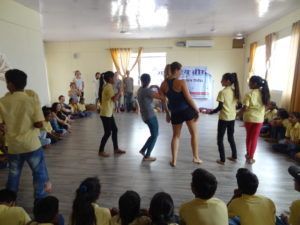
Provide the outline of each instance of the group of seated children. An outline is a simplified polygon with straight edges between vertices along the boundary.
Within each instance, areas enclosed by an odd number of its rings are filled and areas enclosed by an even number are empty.
[[[61,140],[64,135],[69,131],[70,133],[71,123],[74,119],[79,118],[88,117],[92,113],[87,111],[85,105],[84,100],[85,99],[81,98],[79,103],[77,103],[71,99],[69,105],[65,104],[65,98],[62,94],[58,99],[59,101],[52,104],[51,108],[46,107],[45,105],[42,109],[44,115],[45,121],[43,121],[43,126],[40,130],[40,134],[39,136],[42,146],[48,148],[51,143],[55,143],[59,140]]]
[[[285,109],[281,108],[277,109],[276,103],[272,102],[268,105],[268,110],[266,111],[264,124],[261,130],[261,136],[266,138],[267,141],[274,143],[272,146],[273,150],[278,152],[285,153],[294,159],[299,160],[300,158],[300,112],[294,112],[288,113]]]
[[[84,180],[77,188],[71,214],[68,219],[70,225],[174,225],[178,224],[191,225],[268,225],[300,225],[300,200],[294,201],[291,205],[289,215],[283,214],[279,217],[276,216],[276,207],[272,200],[264,196],[256,194],[259,183],[257,176],[246,168],[239,168],[236,175],[237,183],[237,188],[234,192],[233,197],[227,205],[221,200],[214,197],[218,183],[216,177],[208,171],[198,168],[192,174],[191,189],[195,197],[194,199],[182,204],[179,209],[179,217],[175,214],[174,204],[172,198],[168,193],[162,192],[157,193],[153,196],[148,209],[141,209],[141,198],[137,192],[133,191],[126,191],[119,199],[118,209],[114,208],[110,209],[101,207],[96,203],[99,198],[101,191],[101,187],[99,179],[95,177],[91,177]],[[33,211],[34,217],[32,221],[24,209],[15,205],[16,197],[15,193],[5,189],[0,192],[0,218],[1,224],[19,225],[32,224],[45,224],[64,225],[64,218],[59,214],[58,205],[58,201],[55,197],[49,196],[36,202]],[[300,167],[291,166],[288,171],[294,178],[296,191],[300,191]]]

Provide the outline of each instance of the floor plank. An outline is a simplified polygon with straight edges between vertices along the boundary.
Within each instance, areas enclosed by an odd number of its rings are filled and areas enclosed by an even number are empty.
[[[65,139],[46,150],[46,159],[51,180],[53,184],[53,194],[60,199],[60,208],[65,216],[69,216],[75,191],[81,181],[88,176],[98,176],[102,184],[102,193],[99,201],[102,206],[110,207],[117,206],[119,196],[127,190],[136,190],[142,197],[142,207],[148,207],[151,198],[157,191],[166,191],[172,195],[177,209],[182,202],[192,199],[193,195],[190,190],[191,172],[199,166],[191,163],[192,157],[189,134],[186,126],[183,127],[177,166],[176,168],[171,168],[168,163],[170,158],[170,141],[172,133],[171,126],[165,122],[163,114],[158,114],[160,129],[160,134],[153,153],[158,159],[155,163],[142,162],[139,151],[149,134],[148,128],[142,121],[139,115],[135,114],[122,113],[115,116],[119,131],[119,144],[121,148],[127,150],[127,154],[123,156],[113,156],[105,159],[97,157],[97,151],[103,131],[100,119],[95,113],[91,118],[77,120],[73,123],[72,132]],[[237,169],[241,167],[247,167],[251,169],[258,175],[260,182],[258,193],[265,195],[273,199],[277,207],[278,214],[288,209],[290,203],[299,196],[293,189],[293,179],[287,174],[287,168],[294,163],[285,156],[273,153],[270,149],[270,145],[260,138],[256,155],[256,163],[252,166],[246,165],[244,160],[245,148],[245,132],[241,122],[237,121],[235,136],[239,159],[237,163],[227,162],[224,167],[215,163],[218,156],[216,141],[217,116],[201,115],[199,125],[199,138],[200,156],[204,162],[200,167],[208,170],[216,176],[219,182],[216,196],[227,202],[231,197],[236,185],[235,174]],[[23,170],[18,197],[18,204],[25,207],[30,213],[32,209],[32,177],[27,164]],[[0,187],[4,187],[7,177],[7,170],[0,170]],[[108,152],[112,153],[112,144],[110,138],[106,147]],[[226,155],[230,155],[229,146],[225,138]]]

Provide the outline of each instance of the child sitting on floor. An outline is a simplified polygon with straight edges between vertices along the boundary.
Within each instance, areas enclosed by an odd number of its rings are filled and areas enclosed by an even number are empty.
[[[277,117],[270,122],[270,138],[265,140],[271,142],[277,142],[285,138],[285,134],[286,130],[290,123],[289,120],[289,114],[285,109],[281,108],[282,109],[278,109],[277,116]]]
[[[287,225],[299,225],[300,223],[300,200],[296,200],[291,204],[290,208],[290,212],[289,216],[285,214],[282,214],[281,217],[282,221]],[[294,181],[294,187],[296,191],[300,192],[300,167],[294,166],[290,166],[288,170],[288,171],[292,177],[293,175]]]
[[[172,197],[167,193],[163,192],[157,192],[153,197],[150,203],[149,214],[150,217],[152,221],[152,225],[175,225],[179,224],[179,218],[178,216],[174,214],[174,205]]]
[[[68,225],[77,225],[81,224],[90,225],[109,225],[111,218],[110,210],[106,208],[100,207],[96,202],[100,195],[101,191],[101,187],[99,179],[95,177],[91,177],[84,180],[76,191],[76,196],[73,202],[73,206],[70,220]]]
[[[7,189],[4,189],[0,190],[0,223],[4,225],[25,225],[31,220],[29,216],[26,212],[22,207],[18,207],[15,205],[17,196],[16,193]]]
[[[246,168],[239,168],[236,175],[238,187],[239,188],[234,191],[234,195],[232,199],[228,204],[228,214],[230,219],[229,224],[234,225],[240,224],[241,225],[274,225],[276,216],[275,217],[276,210],[275,205],[272,200],[264,196],[258,195],[255,194],[257,190],[259,183],[257,176]]]
[[[91,116],[91,112],[87,111],[85,103],[85,99],[81,97],[79,102],[78,104],[78,108],[79,112],[84,113],[82,114],[86,116],[85,117]]]
[[[58,116],[63,114],[61,114],[61,104],[56,102],[57,103],[53,103],[51,108],[52,114],[52,118],[56,121],[57,121],[58,124],[60,129],[62,128],[68,131],[71,127],[70,123],[68,123],[67,118],[62,118]],[[51,122],[52,128],[56,130],[54,127],[55,124],[52,124]]]
[[[28,225],[40,225],[44,224],[53,225],[64,225],[64,218],[59,213],[59,201],[56,197],[52,196],[48,196],[36,202],[34,206],[33,212],[34,216],[34,220],[27,224]]]
[[[126,191],[119,199],[119,211],[118,215],[115,215],[111,220],[110,225],[122,225],[126,224],[135,225],[149,225],[151,224],[151,220],[146,216],[142,216],[140,205],[141,199],[139,195],[134,191]]]
[[[276,117],[277,119],[277,113],[278,109],[276,103],[272,101],[268,104],[268,105],[265,113],[263,125],[260,131],[260,135],[264,137],[268,137],[270,134],[271,121],[273,121]]]
[[[294,113],[290,113],[290,117],[289,118],[290,124],[287,128],[285,136],[286,136],[285,140],[281,141],[279,144],[275,144],[272,146],[275,151],[282,152],[288,154],[292,157],[298,152],[300,152],[300,113],[296,112],[292,112]]]
[[[43,126],[42,130],[46,132],[46,137],[51,139],[51,143],[55,143],[60,140],[61,140],[61,137],[59,136],[63,135],[61,131],[57,133],[53,128],[50,121],[52,120],[52,117],[51,110],[46,108],[43,108],[43,112],[45,119],[45,121],[43,121]]]
[[[221,200],[217,198],[213,198],[217,188],[217,181],[215,176],[209,172],[203,169],[198,169],[194,170],[192,174],[192,179],[191,188],[193,193],[196,197],[192,201],[182,204],[179,210],[179,214],[181,222],[186,225],[228,225],[228,216],[227,209],[225,203]]]

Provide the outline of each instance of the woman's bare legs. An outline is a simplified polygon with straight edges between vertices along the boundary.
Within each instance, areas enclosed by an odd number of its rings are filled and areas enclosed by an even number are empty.
[[[173,132],[172,140],[171,143],[172,159],[170,163],[171,166],[176,166],[177,157],[179,146],[179,141],[181,132],[182,124],[172,124]]]
[[[198,136],[197,121],[193,119],[193,120],[186,121],[186,123],[188,127],[191,137],[191,144],[193,155],[193,162],[198,164],[202,163],[202,162],[199,157],[198,140]]]

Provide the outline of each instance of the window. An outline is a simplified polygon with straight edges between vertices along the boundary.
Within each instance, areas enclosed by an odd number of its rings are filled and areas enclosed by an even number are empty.
[[[272,57],[271,68],[271,76],[269,81],[270,89],[275,90],[283,91],[286,87],[288,80],[288,76],[290,65],[290,50],[291,36],[287,36],[276,41],[274,52]]]
[[[141,66],[140,70],[141,74],[146,73],[148,73],[151,77],[151,81],[150,85],[156,85],[160,86],[160,85],[164,79],[164,70],[166,63],[166,53],[164,52],[158,52],[156,53],[142,53],[141,58]],[[136,65],[134,69],[131,71],[130,75],[134,80],[134,85],[138,86],[140,83],[139,75],[138,70],[138,65]],[[131,56],[129,63],[129,68],[132,66],[136,59],[137,55],[137,53],[132,53]]]
[[[266,69],[265,61],[265,57],[266,53],[265,54],[266,49],[265,45],[260,45],[262,46],[258,46],[256,50],[254,61],[253,74],[256,75],[263,77],[265,77]]]

